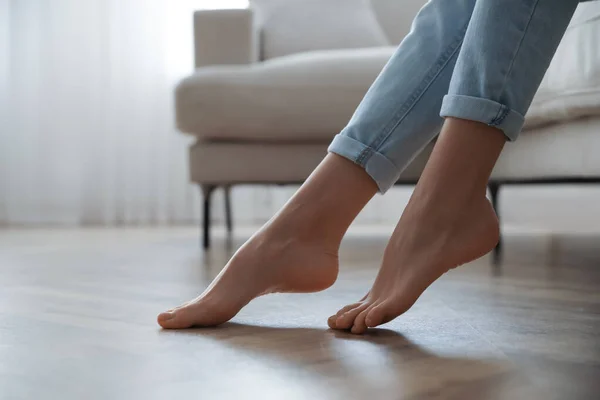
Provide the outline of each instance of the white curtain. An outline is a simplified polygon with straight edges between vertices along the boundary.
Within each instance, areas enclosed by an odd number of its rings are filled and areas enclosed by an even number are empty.
[[[190,223],[200,218],[200,198],[198,189],[188,182],[187,148],[192,139],[177,132],[173,120],[173,89],[178,80],[193,70],[192,14],[194,9],[244,7],[249,3],[244,0],[0,0],[0,85],[1,114],[0,159],[0,225],[76,225],[167,224]],[[234,214],[238,224],[255,224],[268,219],[293,193],[295,187],[236,187],[233,192]],[[383,220],[393,223],[406,197],[406,190],[385,197],[391,213],[382,212],[382,198],[369,205],[358,222],[376,223]],[[222,194],[216,192],[214,214],[216,220],[222,220]]]
[[[197,190],[187,182],[187,149],[190,139],[176,132],[173,121],[173,87],[180,78],[192,71],[192,13],[194,9],[217,7],[244,7],[248,2],[241,0],[192,1],[186,0],[0,0],[0,111],[0,224],[119,224],[188,222],[198,218],[199,200]]]
[[[0,0],[0,226],[53,224],[70,225],[169,224],[190,223],[199,219],[200,201],[198,190],[188,182],[187,147],[191,140],[176,131],[173,121],[173,87],[179,79],[193,70],[192,11],[203,8],[245,7],[248,0]],[[600,189],[560,188],[542,189],[506,189],[502,199],[505,221],[553,229],[590,227],[597,230],[597,220],[585,215],[598,215]],[[295,188],[259,187],[234,188],[234,213],[238,224],[259,222],[271,216],[290,195]],[[396,189],[372,201],[358,219],[359,223],[394,225],[409,195],[410,189]],[[219,192],[215,200],[215,218],[222,219],[221,197]],[[590,211],[582,216],[581,209]],[[542,198],[545,206],[539,207]]]

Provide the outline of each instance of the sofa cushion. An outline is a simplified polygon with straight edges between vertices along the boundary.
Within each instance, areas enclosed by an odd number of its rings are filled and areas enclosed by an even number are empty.
[[[296,141],[329,140],[344,127],[369,87],[394,51],[393,47],[313,52],[288,56],[249,66],[227,66],[203,68],[181,82],[176,91],[176,108],[178,129],[200,137],[226,139],[249,140]]]
[[[327,153],[327,143],[308,144],[304,143],[239,143],[200,141],[190,148],[190,176],[192,182],[221,184],[228,183],[282,183],[303,182],[318,165]],[[401,181],[416,182],[427,161],[432,148],[431,144],[415,159],[403,173],[401,177]]]
[[[306,179],[326,154],[328,143],[313,144],[303,143],[242,143],[216,142],[199,140],[190,150],[190,174],[192,182],[203,183],[279,183],[300,182]],[[494,180],[511,180],[598,177],[600,173],[600,159],[597,155],[597,150],[600,146],[600,117],[578,120],[536,129],[530,134],[522,136],[518,142],[507,144],[492,174]],[[400,181],[413,182],[418,179],[428,159],[433,145],[429,145],[409,166],[401,176]]]
[[[600,146],[600,117],[589,117],[533,129],[520,137],[518,141],[506,145],[492,173],[492,178],[504,180],[544,179],[559,178],[588,178],[600,176],[600,158],[597,153]]]
[[[254,8],[261,32],[262,44],[262,60],[270,59],[296,53],[316,50],[373,47],[385,46],[389,44],[386,36],[374,14],[369,0],[252,0],[250,5]]]
[[[203,68],[181,82],[176,93],[177,126],[183,131],[200,137],[225,140],[270,141],[330,141],[345,125],[371,84],[395,50],[394,46],[378,48],[319,51],[287,56],[248,66],[223,66]],[[580,6],[552,62],[526,117],[526,129],[586,116],[600,115],[600,2],[591,2]]]
[[[600,115],[600,1],[580,4],[563,38],[535,97],[526,118],[526,128],[530,128],[551,123],[563,121],[589,115]]]

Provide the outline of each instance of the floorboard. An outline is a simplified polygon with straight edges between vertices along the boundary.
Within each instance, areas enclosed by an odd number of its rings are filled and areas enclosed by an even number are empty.
[[[510,234],[506,239],[504,265],[494,271],[486,258],[452,271],[434,284],[406,315],[362,337],[328,330],[325,319],[340,307],[363,296],[374,278],[385,243],[383,235],[355,233],[345,241],[341,253],[342,270],[339,280],[329,291],[308,295],[283,294],[263,297],[250,304],[232,322],[216,328],[164,332],[155,323],[156,313],[197,295],[213,278],[245,235],[229,241],[217,237],[209,254],[200,251],[196,229],[0,230],[0,399],[169,399],[173,398],[238,399],[599,399],[600,391],[600,236],[588,235],[551,236]]]

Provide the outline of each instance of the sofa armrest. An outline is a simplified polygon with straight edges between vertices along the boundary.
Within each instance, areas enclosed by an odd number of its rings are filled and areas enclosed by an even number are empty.
[[[249,9],[231,9],[229,10],[204,10],[194,12],[194,19],[195,64],[196,68],[212,65],[235,64],[249,64],[258,60],[259,35],[253,24],[253,11]]]

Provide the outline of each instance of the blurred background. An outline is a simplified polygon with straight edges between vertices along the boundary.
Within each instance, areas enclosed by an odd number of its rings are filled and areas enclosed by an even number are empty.
[[[495,172],[496,180],[562,180],[570,183],[503,185],[498,193],[504,248],[450,272],[428,289],[410,312],[361,338],[327,329],[327,317],[368,293],[389,237],[409,198],[427,152],[408,168],[404,183],[373,199],[355,221],[340,250],[340,277],[330,290],[310,295],[279,294],[257,298],[228,324],[212,329],[164,332],[156,323],[156,314],[197,296],[207,287],[242,243],[281,207],[326,153],[328,142],[343,128],[363,96],[407,32],[422,0],[0,0],[0,399],[165,399],[181,397],[220,399],[542,399],[597,400],[600,389],[600,245],[600,1],[581,3],[527,116],[526,129],[516,143],[507,144]],[[202,224],[212,220],[214,241],[210,252],[201,250]],[[225,235],[227,208],[232,209],[233,240]]]
[[[196,224],[201,217],[201,193],[189,182],[188,147],[194,139],[177,132],[174,114],[174,89],[177,83],[194,70],[193,11],[203,9],[235,9],[249,6],[246,0],[17,0],[0,0],[0,226],[58,226],[171,225]],[[600,227],[589,215],[600,215],[600,186],[561,185],[537,187],[508,187],[501,192],[502,219],[509,229],[561,232],[589,230],[598,231]],[[296,186],[235,186],[232,193],[235,224],[239,226],[261,224],[294,192]],[[359,225],[393,226],[410,194],[411,187],[397,187],[384,197],[378,196],[357,219]],[[212,218],[217,224],[223,221],[221,191],[216,191]]]

